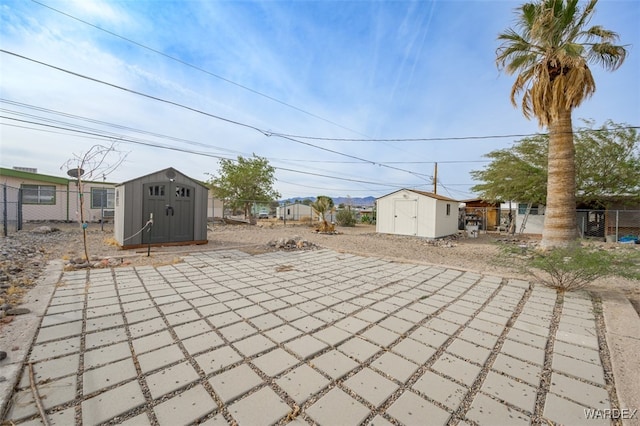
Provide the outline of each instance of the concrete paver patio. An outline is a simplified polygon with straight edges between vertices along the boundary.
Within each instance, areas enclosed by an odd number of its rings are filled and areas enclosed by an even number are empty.
[[[606,358],[607,345],[599,325],[600,305],[584,292],[561,294],[527,282],[433,266],[410,264],[340,253],[331,250],[278,252],[255,255],[231,250],[196,253],[185,257],[182,263],[157,267],[133,267],[65,272],[52,294],[27,360],[32,365],[36,386],[51,424],[151,424],[170,425],[195,423],[252,425],[281,423],[334,425],[381,424],[528,424],[547,420],[567,424],[585,424],[585,409],[620,409]],[[24,369],[5,420],[21,425],[42,424],[29,382],[28,369]],[[609,420],[600,418],[587,424],[609,424]]]

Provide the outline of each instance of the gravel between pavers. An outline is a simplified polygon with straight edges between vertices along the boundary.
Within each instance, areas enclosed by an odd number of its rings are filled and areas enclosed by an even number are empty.
[[[507,259],[500,257],[500,248],[496,241],[508,239],[506,234],[481,234],[476,238],[457,237],[434,241],[416,237],[375,233],[375,226],[359,224],[355,227],[337,227],[337,234],[319,234],[310,226],[287,222],[285,227],[281,221],[266,220],[254,225],[209,225],[208,245],[164,247],[152,247],[148,257],[146,248],[131,250],[119,250],[113,237],[113,224],[90,224],[87,233],[90,257],[103,266],[134,265],[159,265],[180,262],[180,256],[191,252],[238,247],[250,253],[257,253],[274,249],[266,244],[279,239],[298,237],[316,247],[330,248],[337,251],[404,261],[433,264],[494,275],[523,278],[520,271]],[[0,238],[0,305],[7,304],[17,306],[23,292],[33,285],[49,260],[56,259],[81,263],[84,255],[82,232],[78,224],[54,223],[27,223],[22,231]],[[632,303],[636,310],[640,309],[640,282],[618,277],[605,277],[591,284],[586,290],[620,290]],[[534,245],[539,241],[535,237],[515,236],[516,243]],[[47,233],[36,233],[32,231],[44,225],[54,228],[55,232]],[[13,285],[12,296],[7,295],[7,289]],[[611,243],[601,243],[608,248],[616,247]]]
[[[190,252],[231,248],[238,248],[248,253],[260,253],[274,250],[267,243],[282,238],[299,238],[309,242],[312,247],[325,247],[341,252],[395,259],[401,261],[437,264],[454,268],[501,276],[520,276],[513,269],[489,260],[498,256],[499,249],[494,242],[498,236],[484,235],[474,239],[461,238],[434,242],[418,238],[377,234],[372,226],[359,226],[355,228],[340,228],[337,235],[318,234],[306,226],[282,226],[278,224],[264,224],[256,226],[213,226],[209,231],[209,245],[194,246],[151,248],[151,256],[146,256],[146,249],[122,251],[107,242],[113,232],[107,224],[104,232],[99,229],[100,225],[94,225],[89,232],[89,253],[98,261],[105,259],[117,259],[120,264],[137,266],[170,264],[180,262],[180,256]],[[14,255],[12,278],[21,279],[12,284],[28,290],[31,281],[35,279],[48,260],[61,258],[65,260],[79,258],[83,255],[82,233],[77,226],[63,225],[51,225],[59,227],[60,231],[44,234],[34,234],[26,230],[14,235],[3,241],[3,261]],[[613,408],[617,406],[610,369],[609,350],[602,347],[604,331],[601,314],[597,323],[601,348],[601,355]],[[628,297],[640,297],[637,283],[621,279],[605,280],[595,283],[594,288],[609,288],[615,286],[624,290]],[[542,414],[544,408],[541,404],[548,389],[548,383],[545,390],[540,388],[534,411],[536,417]],[[469,405],[479,390],[476,386],[472,385],[465,401]],[[425,370],[424,366],[415,373],[407,386],[413,383]],[[393,395],[384,403],[385,408],[392,405],[398,395]],[[341,383],[363,369],[361,368],[338,380]],[[479,377],[485,377],[489,368],[484,368]],[[315,399],[305,402],[305,407],[311,406]],[[504,330],[505,336],[513,323]],[[547,348],[546,359],[552,346]],[[439,353],[430,358],[435,361]],[[502,335],[498,344],[505,340]],[[464,418],[463,410],[458,417]],[[348,394],[350,389],[342,387]],[[600,302],[594,299],[596,305]]]

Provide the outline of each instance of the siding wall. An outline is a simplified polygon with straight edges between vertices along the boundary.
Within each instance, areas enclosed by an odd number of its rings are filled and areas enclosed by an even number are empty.
[[[435,200],[435,214],[436,218],[435,225],[435,238],[438,238],[447,236],[457,234],[458,230],[458,225],[459,203],[454,201]],[[447,214],[447,204],[449,207],[449,214]]]

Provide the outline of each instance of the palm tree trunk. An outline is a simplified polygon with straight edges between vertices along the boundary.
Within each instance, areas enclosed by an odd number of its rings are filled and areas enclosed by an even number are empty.
[[[560,111],[559,117],[548,126],[550,130],[548,160],[547,202],[544,221],[544,225],[541,244],[541,248],[546,249],[557,247],[565,247],[575,243],[577,238],[575,165],[575,150],[573,140],[571,108]]]

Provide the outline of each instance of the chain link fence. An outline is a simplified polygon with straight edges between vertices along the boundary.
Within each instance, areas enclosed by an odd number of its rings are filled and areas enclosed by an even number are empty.
[[[98,186],[86,186],[81,193],[72,186],[68,188],[61,189],[48,185],[24,185],[18,188],[3,184],[0,191],[0,206],[2,210],[2,230],[4,237],[32,224],[46,223],[59,223],[80,222],[82,217],[85,222],[102,223],[113,220],[114,212],[114,189]]]
[[[22,189],[10,187],[3,183],[0,193],[0,203],[2,207],[2,235],[7,236],[11,233],[21,230],[23,221],[22,216]]]
[[[640,236],[640,210],[577,210],[577,217],[578,227],[580,231],[580,235],[584,238],[604,239],[610,242],[634,242],[638,240]]]
[[[544,221],[544,208],[533,207],[529,209],[525,206],[509,209],[501,209],[489,207],[478,207],[461,209],[459,229],[467,229],[471,227],[481,232],[495,232],[509,234],[529,234],[538,235],[542,233]],[[640,210],[613,209],[611,210],[577,210],[577,225],[579,234],[581,238],[613,242],[634,242],[640,239]]]

